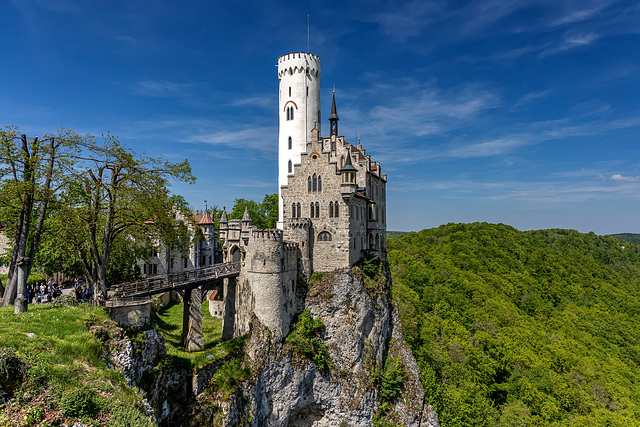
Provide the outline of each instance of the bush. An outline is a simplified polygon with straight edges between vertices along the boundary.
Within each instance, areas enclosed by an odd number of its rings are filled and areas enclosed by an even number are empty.
[[[102,402],[102,398],[95,390],[88,388],[79,388],[63,394],[60,403],[63,415],[69,417],[76,418],[91,417],[97,414],[101,410]]]
[[[319,338],[319,334],[323,331],[325,326],[320,318],[314,319],[307,308],[299,314],[297,319],[292,325],[291,332],[285,341],[290,345],[293,352],[314,362],[319,370],[324,371],[332,368],[332,363],[327,351],[325,344]]]
[[[400,397],[403,385],[404,377],[404,371],[399,357],[395,360],[389,356],[386,360],[381,380],[380,399],[384,402],[392,402],[396,400]]]
[[[23,382],[27,369],[26,363],[12,350],[7,348],[0,348],[0,384],[5,391],[12,394],[19,385]]]
[[[113,409],[113,420],[109,423],[109,427],[150,427],[154,425],[149,419],[139,411],[132,407],[121,404],[117,404]]]

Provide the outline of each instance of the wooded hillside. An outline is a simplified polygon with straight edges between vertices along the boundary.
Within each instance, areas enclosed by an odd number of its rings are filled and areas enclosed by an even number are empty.
[[[398,304],[406,338],[420,365],[423,384],[443,426],[601,426],[632,426],[640,423],[640,246],[609,237],[558,229],[521,232],[509,226],[474,223],[447,225],[406,235],[389,241],[388,253],[393,279],[393,297]]]

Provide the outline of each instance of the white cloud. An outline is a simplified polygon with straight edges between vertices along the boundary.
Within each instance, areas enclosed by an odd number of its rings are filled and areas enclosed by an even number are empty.
[[[175,97],[180,98],[190,96],[196,88],[201,87],[203,84],[193,83],[179,83],[164,81],[151,81],[147,80],[138,82],[131,88],[131,92],[136,95],[150,97]]]
[[[621,174],[614,174],[608,177],[604,175],[599,175],[598,178],[604,181],[610,180],[614,181],[625,182],[636,182],[640,181],[640,176],[624,176]]]

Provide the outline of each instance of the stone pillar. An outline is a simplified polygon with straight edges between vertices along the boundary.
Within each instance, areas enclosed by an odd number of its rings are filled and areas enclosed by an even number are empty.
[[[236,278],[225,278],[223,282],[223,291],[224,307],[222,333],[222,339],[226,340],[234,338],[235,328],[235,314],[236,292]]]
[[[190,290],[185,290],[183,317],[183,345],[191,352],[204,350],[204,339],[202,329],[202,290],[198,287]]]
[[[14,302],[14,312],[15,314],[27,312],[28,299],[26,297],[26,283],[27,279],[26,274],[26,269],[27,265],[30,261],[28,257],[22,257],[17,260],[16,265],[16,269],[15,273],[17,274],[16,291],[16,298]]]

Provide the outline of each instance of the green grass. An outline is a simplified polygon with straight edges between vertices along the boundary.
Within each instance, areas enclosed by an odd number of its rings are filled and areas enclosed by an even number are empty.
[[[205,350],[201,352],[188,352],[181,344],[183,313],[184,304],[180,302],[174,302],[152,314],[152,322],[160,334],[164,336],[168,355],[172,357],[174,361],[188,367],[195,368],[200,367],[210,362],[227,356],[234,347],[232,342],[221,342],[222,330],[222,320],[209,315],[208,302],[204,301],[202,305],[203,319],[203,330]]]
[[[116,337],[119,329],[102,308],[87,305],[67,306],[49,305],[30,305],[28,312],[16,315],[12,306],[0,308],[0,350],[14,352],[26,365],[25,375],[15,392],[16,399],[0,409],[0,426],[35,425],[46,413],[61,422],[68,416],[59,412],[60,406],[66,396],[78,390],[85,390],[89,393],[99,393],[106,406],[98,408],[108,420],[111,416],[107,408],[121,404],[133,408],[139,406],[140,398],[135,391],[127,387],[123,376],[116,369],[108,369],[100,358],[105,351],[106,340]],[[100,331],[105,343],[96,337],[96,331]],[[139,419],[146,423],[142,415],[135,415]]]

